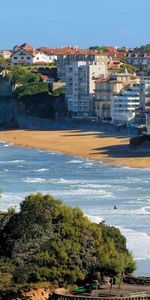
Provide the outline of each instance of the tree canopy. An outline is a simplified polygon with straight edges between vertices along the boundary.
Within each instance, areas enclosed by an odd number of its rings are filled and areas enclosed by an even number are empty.
[[[110,51],[106,48],[108,47],[102,46],[92,46],[88,49],[90,50],[94,50],[106,52],[108,52]]]
[[[20,97],[25,96],[37,94],[45,93],[47,92],[48,94],[49,90],[48,83],[38,82],[34,82],[26,84],[25,84],[15,89],[14,94]]]
[[[150,44],[145,44],[147,45],[143,45],[139,47],[135,48],[135,50],[139,50],[150,51]]]
[[[86,281],[89,279],[95,279],[97,275],[101,276],[105,274],[112,276],[124,272],[128,274],[135,270],[135,262],[126,247],[126,240],[117,228],[103,224],[91,223],[79,208],[72,208],[64,204],[61,200],[57,199],[50,195],[37,194],[27,196],[21,204],[21,208],[19,213],[15,213],[7,215],[7,221],[0,222],[0,255],[1,275],[7,272],[14,282],[20,283],[39,282],[48,281],[59,285],[79,283]]]

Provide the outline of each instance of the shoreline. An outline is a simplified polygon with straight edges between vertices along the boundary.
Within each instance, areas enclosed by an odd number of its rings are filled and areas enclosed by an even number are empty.
[[[122,135],[118,135],[113,132],[109,130],[103,131],[81,130],[15,130],[9,130],[5,131],[0,131],[0,140],[3,141],[15,144],[17,146],[29,147],[44,150],[54,151],[63,153],[67,155],[78,156],[94,160],[98,160],[108,164],[117,165],[121,167],[140,168],[146,169],[150,168],[150,153],[146,152],[138,151],[133,151],[129,149],[129,137]]]

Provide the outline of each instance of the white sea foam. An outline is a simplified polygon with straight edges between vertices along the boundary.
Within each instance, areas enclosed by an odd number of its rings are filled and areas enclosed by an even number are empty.
[[[69,164],[79,164],[85,162],[82,160],[74,159],[67,162]]]
[[[23,193],[17,193],[19,194],[13,193],[2,193],[0,201],[0,210],[5,211],[10,207],[15,207],[16,211],[18,211],[20,206],[20,204],[23,200],[25,196],[24,195]]]
[[[149,183],[149,181],[142,178],[136,177],[128,177],[125,179],[129,184],[132,183],[139,183],[137,182],[144,183]]]
[[[105,222],[104,221],[104,219],[98,216],[90,215],[85,214],[89,219],[90,220],[93,222],[98,224],[99,223]]]
[[[53,151],[47,150],[38,149],[36,150],[40,153],[45,153],[51,155],[60,155],[58,156],[65,155],[61,152],[57,151]]]
[[[87,162],[89,163],[85,163],[85,167],[88,167],[93,166],[94,163],[92,162]]]
[[[88,196],[89,198],[94,197],[95,199],[95,197],[99,199],[100,198],[104,199],[105,198],[109,198],[109,199],[114,197],[112,193],[111,192],[107,192],[103,190],[97,190],[85,189],[77,188],[75,189],[69,189],[57,190],[57,195],[62,196]]]
[[[133,167],[135,168],[131,167],[125,166],[120,168],[125,169],[135,172],[133,171],[137,170],[140,171],[144,171],[145,172],[150,170],[150,168],[145,168],[147,169],[143,168],[137,168]]]
[[[46,182],[46,180],[42,178],[32,178],[28,177],[26,178],[21,180],[22,182],[27,183],[42,183]]]
[[[39,172],[45,172],[50,170],[47,168],[42,168],[34,171]]]
[[[127,241],[127,246],[129,250],[133,253],[135,259],[137,260],[141,260],[150,259],[150,237],[148,234],[140,232],[135,231],[131,229],[127,229],[119,227],[122,234],[126,237]]]
[[[26,161],[24,160],[10,160],[6,161],[8,160],[2,160],[4,161],[0,161],[1,164],[14,163],[22,163]]]
[[[3,141],[0,141],[0,144],[5,144],[7,142]]]
[[[8,143],[10,144],[4,144],[3,147],[9,147],[15,144],[11,143]]]

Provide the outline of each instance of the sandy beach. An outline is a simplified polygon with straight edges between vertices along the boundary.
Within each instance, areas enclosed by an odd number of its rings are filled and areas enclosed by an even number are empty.
[[[129,142],[129,138],[125,136],[103,131],[95,131],[73,130],[49,130],[45,131],[41,130],[10,130],[6,131],[0,131],[0,140],[9,142],[20,146],[31,147],[47,150],[57,151],[62,152],[69,155],[87,157],[85,158],[100,160],[106,163],[114,164],[135,168],[150,168],[150,152],[142,152],[134,151],[130,150],[128,146]]]

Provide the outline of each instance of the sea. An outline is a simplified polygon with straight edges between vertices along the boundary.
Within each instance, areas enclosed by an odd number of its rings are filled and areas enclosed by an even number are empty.
[[[143,169],[123,167],[107,164],[98,161],[90,160],[80,157],[68,156],[58,152],[45,151],[38,149],[19,147],[4,142],[0,142],[0,188],[2,196],[0,199],[0,210],[6,211],[10,207],[15,207],[18,212],[20,205],[26,195],[39,192],[51,194],[61,199],[67,204],[73,207],[80,207],[88,218],[94,222],[99,223],[103,220],[108,224],[118,227],[127,240],[127,247],[132,253],[137,263],[137,269],[135,275],[140,275],[150,276],[150,169]]]

